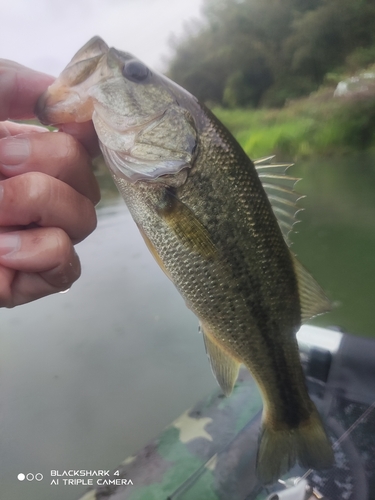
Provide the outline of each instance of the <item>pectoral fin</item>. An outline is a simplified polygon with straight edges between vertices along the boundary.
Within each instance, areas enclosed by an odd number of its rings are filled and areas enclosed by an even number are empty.
[[[182,243],[187,246],[193,251],[201,255],[206,258],[212,258],[216,255],[217,251],[208,231],[195,215],[191,209],[175,196],[172,190],[167,189],[162,203],[157,208],[157,212],[164,220]]]
[[[206,350],[213,373],[225,396],[229,396],[231,393],[238,376],[240,363],[232,357],[221,347],[216,339],[210,334],[208,329],[201,324],[200,325],[203,335]]]

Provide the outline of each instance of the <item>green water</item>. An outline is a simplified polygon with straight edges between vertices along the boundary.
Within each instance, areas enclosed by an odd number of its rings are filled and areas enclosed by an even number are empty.
[[[375,288],[375,154],[358,154],[337,158],[323,158],[301,163],[290,169],[291,173],[303,178],[297,185],[296,190],[308,196],[299,203],[306,209],[300,216],[302,222],[295,227],[298,233],[293,236],[293,250],[318,281],[335,303],[334,311],[316,318],[313,323],[325,326],[336,325],[351,333],[366,336],[375,336],[374,320],[375,314],[374,304]]]
[[[51,470],[86,469],[112,469],[126,457],[135,453],[189,407],[216,388],[207,360],[202,339],[198,334],[197,321],[175,289],[155,263],[122,201],[115,205],[114,201],[119,198],[107,172],[100,173],[103,197],[97,230],[77,246],[83,269],[82,276],[68,293],[56,294],[17,308],[3,310],[0,320],[1,412],[2,439],[0,457],[1,498],[39,500],[51,499],[51,486],[48,480],[30,485],[17,479],[19,472],[41,473],[48,479]],[[373,301],[375,282],[375,199],[375,156],[363,155],[301,163],[291,173],[305,177],[297,189],[309,196],[300,202],[307,210],[300,216],[303,220],[293,238],[293,249],[331,297],[341,304],[334,311],[315,320],[319,325],[337,325],[354,334],[373,335]],[[86,487],[67,489],[62,485],[53,489],[53,500],[77,499]]]

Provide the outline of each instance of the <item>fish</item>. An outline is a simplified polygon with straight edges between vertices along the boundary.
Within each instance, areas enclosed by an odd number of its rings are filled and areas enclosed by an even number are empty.
[[[296,179],[285,174],[286,164],[272,164],[272,158],[264,158],[253,163],[234,138],[213,113],[188,92],[163,75],[157,73],[131,54],[109,47],[100,37],[94,37],[80,49],[56,80],[38,100],[36,113],[42,123],[58,125],[63,123],[93,121],[104,159],[119,190],[152,255],[197,317],[212,370],[224,394],[228,396],[233,391],[241,363],[246,366],[258,384],[263,400],[262,423],[257,454],[256,473],[262,484],[273,483],[297,462],[303,467],[315,469],[329,468],[333,463],[333,451],[318,412],[308,393],[300,360],[296,334],[302,322],[331,309],[331,303],[317,283],[291,252],[288,236],[295,219],[297,195],[293,189]]]

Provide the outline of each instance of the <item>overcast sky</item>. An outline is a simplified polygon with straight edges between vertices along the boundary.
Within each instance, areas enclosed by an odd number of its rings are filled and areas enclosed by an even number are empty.
[[[155,69],[163,70],[163,57],[170,53],[168,42],[172,34],[181,35],[184,23],[190,20],[199,18],[202,0],[0,0],[0,58],[10,59],[28,66],[57,76],[80,47],[95,35],[101,36],[109,45],[133,54]]]

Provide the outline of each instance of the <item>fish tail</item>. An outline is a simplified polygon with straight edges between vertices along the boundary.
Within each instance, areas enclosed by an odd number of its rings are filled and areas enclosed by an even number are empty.
[[[314,408],[309,418],[301,423],[297,428],[286,428],[269,423],[266,418],[263,425],[257,459],[256,473],[260,481],[264,484],[269,484],[277,481],[280,477],[291,469],[295,464],[298,461],[301,466],[310,469],[324,469],[333,466],[334,457],[332,447],[323,427],[320,417],[316,409]]]

